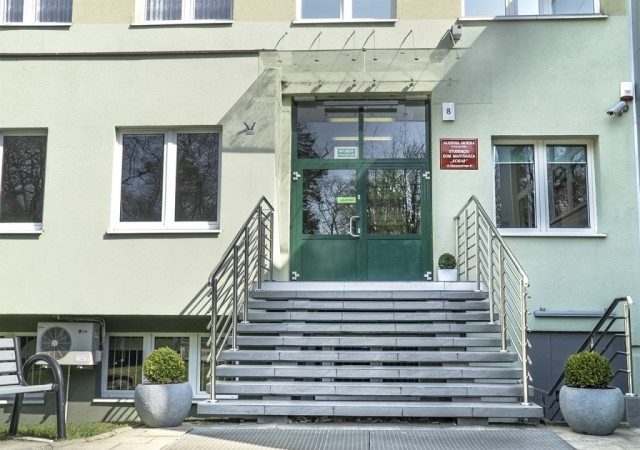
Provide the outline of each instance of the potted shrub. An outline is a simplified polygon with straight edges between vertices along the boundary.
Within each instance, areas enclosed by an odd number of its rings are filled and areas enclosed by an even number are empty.
[[[613,433],[620,423],[624,414],[624,397],[619,388],[607,386],[614,377],[608,359],[596,352],[584,352],[570,355],[565,364],[565,379],[566,385],[561,388],[560,395],[560,408],[565,420],[573,431],[594,435],[607,435]]]
[[[143,366],[143,375],[147,382],[136,386],[134,397],[136,410],[143,423],[150,427],[170,427],[179,426],[189,413],[192,402],[192,390],[190,384],[184,381],[186,377],[186,368],[184,362],[178,353],[169,347],[163,347],[152,351],[146,359]]]
[[[448,253],[443,253],[438,260],[438,281],[457,281],[458,277],[456,266],[456,259],[452,254]]]

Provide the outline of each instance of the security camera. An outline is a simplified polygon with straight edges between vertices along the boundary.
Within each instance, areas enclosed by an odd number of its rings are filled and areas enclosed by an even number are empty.
[[[628,104],[624,101],[619,101],[606,112],[610,116],[620,116],[629,109]]]

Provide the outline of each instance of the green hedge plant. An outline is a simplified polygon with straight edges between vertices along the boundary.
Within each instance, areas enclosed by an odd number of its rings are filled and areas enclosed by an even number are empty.
[[[439,257],[438,262],[438,267],[441,269],[454,269],[456,266],[456,260],[454,256],[452,254],[448,253],[444,253]]]
[[[588,352],[584,351],[569,356],[564,366],[566,384],[573,387],[584,388],[606,388],[612,379],[614,375],[607,358],[596,352]]]
[[[145,361],[143,367],[143,374],[147,381],[154,384],[162,384],[179,383],[185,381],[186,377],[186,369],[184,361],[176,351],[168,347],[162,347],[151,352]]]

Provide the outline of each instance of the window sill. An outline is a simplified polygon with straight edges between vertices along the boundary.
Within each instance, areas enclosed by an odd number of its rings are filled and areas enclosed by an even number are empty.
[[[40,22],[0,22],[0,28],[8,27],[9,28],[71,28],[72,23]]]
[[[533,15],[511,16],[506,16],[462,17],[458,18],[460,22],[471,22],[494,21],[516,21],[523,20],[527,21],[534,20],[581,20],[586,19],[590,20],[597,19],[605,19],[609,16],[599,13],[595,13],[593,14],[558,15]]]
[[[125,229],[111,228],[106,231],[108,235],[142,234],[218,234],[222,231],[219,229]]]
[[[364,23],[382,23],[395,24],[397,21],[397,19],[350,19],[346,20],[340,19],[299,19],[292,22],[293,25],[299,25],[322,24],[341,24]]]
[[[230,25],[235,22],[232,20],[180,20],[176,21],[156,21],[134,22],[129,25],[132,27],[137,27],[172,26],[182,26],[205,25]]]
[[[511,230],[499,229],[500,235],[503,237],[534,237],[567,238],[606,238],[607,234],[603,233],[587,232],[549,232],[533,231],[529,232],[517,230]]]
[[[39,235],[43,233],[45,231],[42,229],[38,230],[10,229],[4,229],[0,228],[0,235]]]

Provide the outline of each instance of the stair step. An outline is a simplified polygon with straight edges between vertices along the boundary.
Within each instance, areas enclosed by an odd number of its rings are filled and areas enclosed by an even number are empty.
[[[217,383],[216,388],[217,394],[235,395],[276,395],[299,396],[407,396],[430,397],[519,397],[522,393],[522,385],[517,383],[504,384],[482,383],[368,383],[342,382],[302,382],[280,381],[244,381],[230,382],[222,381]]]
[[[259,322],[253,323],[238,323],[238,331],[242,333],[304,333],[325,334],[329,333],[388,334],[415,333],[498,333],[501,325],[492,323],[435,323],[431,324],[415,323],[319,323],[291,322],[275,323]]]
[[[423,347],[431,348],[448,347],[499,347],[501,343],[500,338],[470,337],[447,337],[373,336],[360,337],[352,336],[240,336],[236,339],[239,346],[285,346],[308,347],[328,346],[335,347]]]
[[[314,379],[323,378],[379,379],[481,379],[516,379],[521,375],[521,371],[516,368],[496,366],[489,367],[477,366],[387,366],[353,365],[333,366],[317,365],[219,365],[216,369],[216,375],[223,377],[310,378]]]
[[[197,414],[203,414],[221,416],[358,416],[369,417],[373,416],[382,417],[447,417],[500,418],[542,418],[542,408],[537,405],[522,405],[518,403],[490,402],[473,402],[377,401],[297,401],[275,400],[218,400],[214,402],[202,401],[197,406]]]
[[[260,312],[253,310],[249,310],[249,321],[254,322],[258,321],[267,322],[292,320],[301,321],[312,321],[316,322],[323,321],[335,322],[335,321],[358,322],[397,322],[452,321],[489,321],[489,315],[488,311],[478,312],[431,312],[427,313],[403,312],[318,312],[296,311]]]
[[[357,301],[327,300],[249,300],[249,308],[254,309],[267,310],[271,311],[276,310],[329,310],[352,311],[414,311],[451,310],[455,311],[484,310],[488,310],[488,303],[481,298],[480,301],[459,301],[435,300],[425,301],[421,300],[413,301],[397,301],[387,302],[363,300]]]
[[[517,355],[512,352],[489,351],[481,352],[415,351],[316,351],[294,350],[228,350],[222,352],[221,358],[226,361],[267,361],[344,362],[432,362],[444,363],[457,362],[512,362],[517,360]]]

